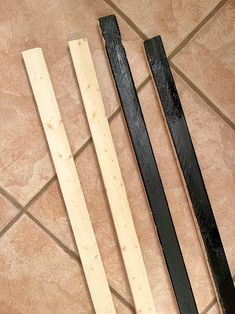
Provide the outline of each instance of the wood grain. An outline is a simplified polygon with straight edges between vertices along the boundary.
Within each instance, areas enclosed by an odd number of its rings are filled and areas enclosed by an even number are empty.
[[[138,239],[136,233],[127,196],[116,153],[104,107],[93,63],[87,39],[83,38],[78,40],[70,41],[69,44],[71,54],[81,92],[86,113],[94,144],[110,207],[115,228],[130,287],[134,301],[135,307],[137,313],[156,313],[153,299],[142,255]]]
[[[124,48],[122,44],[120,32],[115,16],[110,15],[99,19],[99,22],[111,68],[118,92],[121,104],[138,164],[150,206],[164,256],[173,287],[180,312],[186,314],[191,314],[198,313],[188,276],[176,234],[165,194],[156,162],[154,156],[138,97],[133,80]]]
[[[235,292],[233,282],[219,232],[213,213],[201,172],[186,121],[183,110],[175,84],[167,59],[163,44],[160,36],[157,36],[144,42],[146,54],[156,86],[165,118],[174,146],[175,151],[178,158],[183,176],[187,187],[191,202],[204,245],[206,255],[215,284],[217,294],[223,313],[234,313],[235,309]]]
[[[90,219],[84,196],[82,190],[66,133],[64,127],[59,109],[52,85],[42,51],[40,48],[23,51],[23,57],[36,102],[48,143],[65,203],[82,264],[93,303],[96,313],[104,314],[105,313],[116,313],[107,280],[105,272]]]

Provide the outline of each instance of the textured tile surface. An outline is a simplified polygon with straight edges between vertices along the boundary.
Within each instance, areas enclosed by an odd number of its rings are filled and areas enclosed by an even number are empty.
[[[49,1],[42,1],[12,0],[7,2],[1,2],[0,6],[1,14],[0,27],[4,33],[4,39],[1,43],[0,58],[1,67],[0,90],[0,114],[2,118],[1,122],[0,131],[3,136],[1,143],[0,178],[1,186],[17,199],[24,205],[48,180],[53,175],[53,170],[37,112],[22,61],[21,51],[39,46],[43,48],[62,113],[73,151],[77,150],[84,142],[88,135],[88,131],[76,81],[72,67],[68,49],[68,40],[74,39],[86,36],[90,42],[91,48],[95,63],[97,74],[100,78],[101,88],[109,115],[117,106],[117,99],[97,26],[97,17],[112,13],[109,7],[103,1]],[[141,82],[147,74],[145,61],[142,56],[142,45],[139,37],[125,22],[119,20],[125,46],[132,56],[131,61],[137,84]],[[133,66],[138,62],[138,67]]]
[[[89,294],[80,264],[69,256],[42,230],[31,221],[28,217],[24,216],[5,235],[0,241],[0,285],[1,289],[0,302],[1,313],[74,313],[94,313],[91,303]],[[131,311],[114,296],[114,302],[118,313],[131,313]]]
[[[234,56],[235,52],[235,1],[228,1],[224,6],[193,38],[173,59],[173,61],[186,75],[227,117],[235,123],[235,91],[234,87],[235,75],[235,60]]]
[[[0,231],[4,228],[19,211],[16,207],[3,196],[0,193]]]
[[[205,1],[201,0],[197,1],[193,0],[180,0],[176,1],[172,0],[167,0],[163,1],[141,0],[137,1],[133,0],[128,1],[122,0],[114,0],[113,2],[138,26],[141,31],[145,33],[149,38],[161,34],[168,53],[170,53],[209,13],[219,2],[219,0],[213,0]]]
[[[27,217],[23,217],[8,231],[0,241],[0,277],[1,275],[0,285],[1,289],[0,302],[1,313],[78,313],[92,313],[92,309],[84,277],[78,262],[72,259],[58,247],[54,241],[52,240]]]

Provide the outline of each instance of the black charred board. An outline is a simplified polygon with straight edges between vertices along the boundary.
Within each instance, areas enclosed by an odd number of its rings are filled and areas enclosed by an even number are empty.
[[[191,314],[198,313],[188,276],[176,234],[166,198],[148,134],[135,87],[124,48],[122,44],[120,32],[115,16],[111,15],[99,19],[100,26],[105,43],[106,49],[122,107],[128,129],[133,146],[140,171],[158,234],[176,298],[179,307],[180,313],[186,314]]]
[[[160,35],[144,42],[146,54],[158,92],[165,117],[174,145],[175,149],[187,187],[204,244],[217,291],[220,301],[222,309],[224,313],[235,313],[235,289],[220,236],[213,213],[198,162],[187,125],[182,107],[175,84],[167,59],[163,44]]]

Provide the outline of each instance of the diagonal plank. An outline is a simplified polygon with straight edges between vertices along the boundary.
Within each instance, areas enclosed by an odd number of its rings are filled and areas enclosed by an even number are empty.
[[[99,23],[108,57],[120,100],[126,122],[141,175],[143,181],[155,224],[171,281],[174,290],[180,313],[191,314],[198,313],[194,297],[175,230],[164,190],[156,161],[154,157],[153,151],[138,97],[130,69],[125,50],[122,43],[120,31],[115,16],[112,15],[99,18]]]
[[[57,102],[41,48],[36,48],[22,52],[27,71],[39,112],[48,143],[61,189],[68,213],[73,232],[80,256],[91,296],[96,313],[116,313],[107,280],[105,272],[90,219],[88,211],[69,144]]]
[[[200,233],[201,238],[204,244],[206,260],[208,261],[214,281],[217,294],[221,307],[223,313],[234,313],[235,305],[235,289],[223,246],[217,225],[206,189],[192,141],[182,107],[175,84],[167,59],[164,47],[160,36],[157,36],[144,42],[146,54],[157,90],[163,112],[173,143],[176,154],[178,158],[182,174],[184,178],[191,201],[191,203]]]
[[[126,192],[117,157],[111,133],[105,111],[89,47],[87,40],[84,38],[78,40],[70,41],[69,45],[76,73],[82,96],[87,117],[93,140],[107,195],[123,259],[134,302],[137,313],[156,313],[153,299],[144,263],[131,212]]]

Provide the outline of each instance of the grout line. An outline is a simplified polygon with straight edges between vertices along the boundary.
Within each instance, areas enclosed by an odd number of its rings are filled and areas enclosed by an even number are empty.
[[[28,201],[24,207],[24,209],[26,209],[35,201],[39,198],[41,194],[43,194],[50,185],[54,182],[57,177],[57,176],[55,173],[42,188]]]
[[[17,200],[4,189],[1,186],[0,188],[0,194],[1,194],[11,203],[18,209],[21,210],[24,208]]]
[[[8,229],[14,225],[22,215],[24,213],[26,213],[26,211],[30,206],[33,202],[37,200],[57,178],[57,177],[56,173],[54,176],[50,178],[48,182],[33,196],[25,206],[23,206],[13,197],[6,191],[1,187],[0,188],[0,194],[1,194],[10,202],[17,208],[21,211],[15,216],[14,216],[10,222],[0,231],[0,239],[8,230]],[[84,149],[91,143],[92,143],[92,139],[90,135],[89,137],[81,147],[77,150],[73,156],[75,160]],[[114,111],[108,118],[109,123],[119,114],[121,110],[121,106],[118,106]]]
[[[147,35],[144,34],[136,25],[126,14],[121,11],[118,6],[117,6],[110,0],[105,0],[103,1],[107,4],[118,13],[127,24],[139,35],[139,37],[143,39],[144,40],[148,39]]]
[[[209,311],[217,302],[216,298],[214,298],[205,308],[201,313],[201,314],[205,314],[209,312]]]
[[[25,213],[31,220],[57,243],[62,250],[72,258],[78,262],[81,267],[82,265],[81,260],[78,254],[77,254],[66,246],[61,240],[60,240],[46,227],[36,218],[29,212],[26,209]],[[122,295],[120,295],[118,291],[117,291],[109,284],[110,291],[123,303],[131,310],[132,310],[134,314],[135,312],[133,305],[128,302]]]
[[[13,217],[10,221],[0,232],[0,238],[16,223],[24,213],[24,210],[21,210],[20,212]]]
[[[4,189],[0,188],[0,193],[3,195],[21,211],[0,231],[0,237],[2,237],[20,218],[24,213],[32,220],[52,238],[64,251],[66,253],[72,258],[76,260],[81,264],[80,257],[76,253],[71,250],[62,242],[28,211],[27,210],[33,202],[37,200],[40,196],[40,195],[44,193],[50,184],[56,180],[57,176],[56,173],[32,198],[24,207],[7,192]],[[126,306],[135,314],[134,306],[126,300],[123,296],[110,285],[109,285],[112,293]],[[83,150],[84,151],[87,146],[93,141],[90,135],[89,137],[81,147],[76,151],[74,155],[73,154],[75,160]],[[108,118],[109,123],[114,120],[121,111],[121,107],[119,105]]]
[[[61,241],[46,227],[32,214],[28,211],[26,209],[25,213],[33,222],[45,232],[59,245],[62,250],[72,258],[79,262],[81,264],[80,258],[75,252],[70,249]]]
[[[117,297],[121,303],[123,303],[127,308],[131,310],[132,313],[136,313],[134,306],[131,304],[122,296],[110,285],[109,285],[111,293]]]
[[[137,93],[139,93],[142,88],[151,80],[151,75],[147,75],[149,76],[136,88]]]
[[[186,75],[171,61],[169,61],[171,67],[187,84],[204,100],[207,104],[212,109],[219,115],[221,119],[223,119],[225,123],[229,125],[234,131],[235,129],[235,125],[219,108],[202,92]]]
[[[198,33],[205,24],[221,9],[228,0],[222,0],[222,1],[218,3],[202,21],[193,29],[173,51],[168,55],[169,60],[173,58],[179,51],[183,49],[190,40],[194,37],[196,33]]]
[[[109,123],[113,121],[118,115],[121,111],[121,107],[119,106],[118,106],[108,119],[108,121]]]
[[[205,314],[209,312],[209,311],[217,302],[216,298],[214,298],[205,308],[200,314]],[[234,283],[235,280],[235,275],[232,277]]]
[[[0,194],[1,194],[11,203],[17,208],[22,211],[25,209],[26,209],[35,201],[39,198],[41,194],[43,194],[46,189],[52,184],[57,177],[57,176],[55,173],[48,181],[24,206],[19,203],[14,197],[9,194],[6,190],[1,187],[0,188]],[[92,139],[90,135],[88,138],[77,151],[76,151],[73,156],[75,160],[81,152],[85,150],[85,149],[92,141]],[[109,123],[118,115],[121,110],[119,105],[114,111],[108,118]]]
[[[74,160],[88,147],[91,142],[92,144],[92,139],[90,135],[89,135],[88,139],[84,142],[82,146],[77,150],[73,156],[74,158]]]

